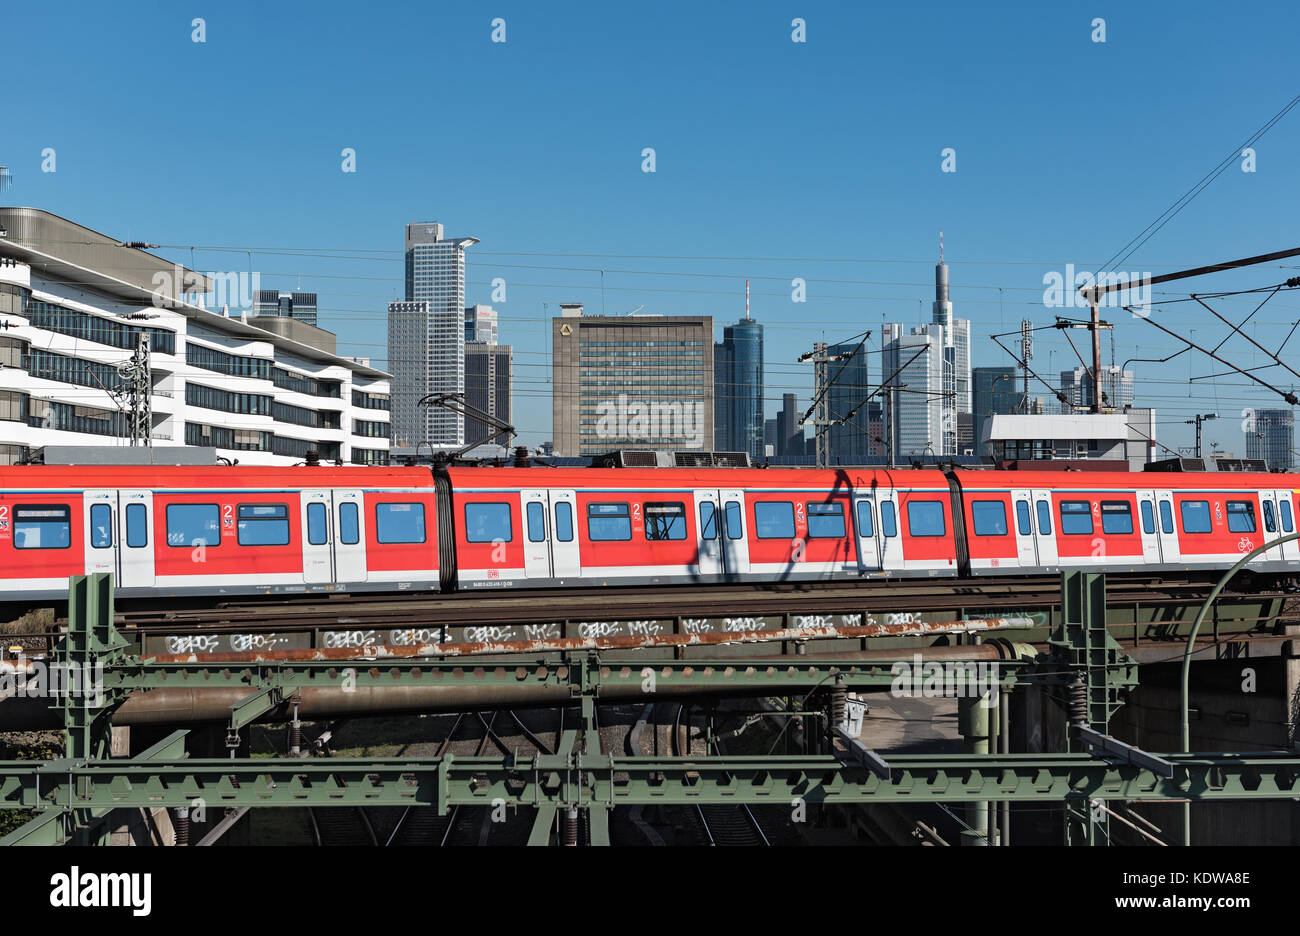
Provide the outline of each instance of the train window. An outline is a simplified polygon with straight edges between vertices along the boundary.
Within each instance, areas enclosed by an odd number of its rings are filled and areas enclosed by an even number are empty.
[[[542,503],[534,501],[526,504],[526,511],[528,538],[530,542],[544,542],[546,538],[545,508]]]
[[[1046,500],[1039,500],[1036,505],[1036,509],[1038,521],[1038,532],[1042,535],[1052,535],[1052,520],[1050,510],[1050,503]]]
[[[467,503],[464,510],[466,536],[469,543],[483,543],[512,542],[513,534],[510,505],[506,503]]]
[[[907,505],[908,523],[910,535],[914,537],[937,537],[944,536],[946,532],[942,502],[937,500],[910,500]]]
[[[1290,502],[1284,500],[1280,502],[1280,510],[1282,525],[1282,529],[1284,533],[1289,533],[1293,532],[1293,523],[1291,506]]]
[[[1126,502],[1104,501],[1100,504],[1103,532],[1107,534],[1132,534],[1134,530],[1131,505]]]
[[[807,508],[808,538],[823,538],[844,539],[847,534],[843,505],[839,503],[808,503]]]
[[[1230,532],[1255,532],[1257,527],[1253,503],[1245,501],[1230,501],[1226,502],[1228,526]]]
[[[738,540],[743,538],[743,529],[741,507],[740,503],[736,501],[730,501],[725,504],[724,515],[727,537],[732,540]]]
[[[112,511],[108,504],[94,504],[90,509],[91,543],[92,547],[98,549],[112,547]]]
[[[1062,534],[1073,535],[1090,535],[1094,531],[1090,505],[1088,501],[1063,501],[1060,505],[1060,527]]]
[[[1262,509],[1265,528],[1266,532],[1276,532],[1276,518],[1273,501],[1265,499],[1262,503]]]
[[[172,547],[187,547],[203,545],[216,547],[220,545],[219,507],[215,504],[171,504],[166,507],[167,544]]]
[[[594,504],[588,504],[588,536],[591,541],[626,541],[631,539],[631,525],[628,505],[624,503],[608,504]]]
[[[1155,532],[1155,526],[1154,513],[1151,502],[1143,500],[1140,505],[1142,528],[1144,534],[1151,534]]]
[[[339,510],[339,521],[338,530],[341,543],[345,545],[356,545],[360,541],[359,518],[359,508],[357,503],[340,503]]]
[[[554,509],[555,535],[558,542],[571,542],[573,538],[573,528],[572,505],[567,502],[556,503]]]
[[[1007,517],[1004,502],[992,500],[973,501],[972,506],[973,527],[975,535],[986,536],[1002,536],[1008,534]]]
[[[1161,529],[1163,534],[1170,534],[1174,532],[1174,526],[1171,506],[1169,501],[1161,501],[1159,507],[1161,522]]]
[[[243,546],[283,546],[290,542],[288,508],[285,504],[244,504],[237,507],[237,542]],[[322,537],[319,542],[324,543],[324,504],[314,503],[308,505],[309,528],[313,507],[320,508]]]
[[[33,505],[29,506],[15,506],[14,511],[14,546],[20,549],[37,549],[68,548],[70,544],[70,527],[71,511],[67,505]]]
[[[126,508],[126,540],[128,548],[142,548],[148,546],[148,511],[145,504],[128,504]]]
[[[754,506],[755,516],[755,536],[760,539],[773,539],[792,540],[795,535],[794,510],[792,502],[756,502]]]
[[[376,528],[376,541],[380,544],[393,544],[424,543],[426,534],[425,525],[424,505],[420,503],[378,503],[375,510]]]
[[[873,530],[871,502],[866,500],[862,500],[857,503],[857,514],[858,536],[867,537],[873,536]]]
[[[656,503],[648,502],[643,505],[644,521],[644,535],[647,540],[684,540],[686,536],[686,511],[684,503]]]
[[[1031,515],[1028,501],[1024,500],[1017,500],[1016,505],[1017,527],[1019,535],[1032,535]]]
[[[1212,528],[1208,501],[1184,501],[1180,506],[1180,511],[1182,518],[1183,532],[1188,534],[1197,533],[1210,533]]]
[[[718,538],[718,532],[716,526],[716,505],[710,501],[700,502],[699,508],[700,522],[700,539],[705,540],[714,540]]]
[[[307,505],[307,540],[309,545],[323,545],[327,543],[328,537],[328,528],[326,506],[320,502],[312,502]],[[241,519],[240,541],[241,545],[245,544],[243,524]],[[251,545],[260,545],[255,542]]]
[[[880,505],[880,517],[882,532],[886,538],[897,536],[897,527],[895,506],[892,501],[882,501]]]

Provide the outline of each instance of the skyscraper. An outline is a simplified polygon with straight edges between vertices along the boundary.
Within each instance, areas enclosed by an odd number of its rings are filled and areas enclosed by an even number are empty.
[[[868,357],[865,343],[849,342],[830,346],[827,350],[828,355],[841,358],[827,365],[830,381],[827,394],[829,414],[833,424],[828,428],[829,465],[862,465],[869,454],[870,436],[866,400],[872,391],[868,376]]]
[[[1020,392],[1016,385],[1016,368],[1011,366],[975,367],[972,372],[973,394],[973,440],[978,448],[986,419],[991,415],[1016,413],[1023,405]],[[981,455],[991,453],[980,450]]]
[[[292,318],[313,326],[317,325],[317,294],[297,291],[289,293],[284,293],[273,290],[259,290],[254,303],[254,317],[283,317]]]
[[[495,346],[498,342],[498,324],[496,312],[491,305],[477,304],[465,308],[465,341],[469,343],[473,342]]]
[[[954,318],[952,304],[949,298],[949,272],[943,256],[943,239],[940,231],[940,259],[935,269],[936,298],[932,305],[932,322],[942,328],[944,365],[944,433],[951,436],[951,441],[945,441],[945,453],[955,454],[957,450],[957,414],[968,414],[972,411],[970,348],[970,324],[968,320]]]
[[[882,391],[886,408],[884,419],[887,430],[888,449],[895,460],[904,463],[911,457],[956,455],[956,414],[945,410],[945,351],[942,325],[914,325],[909,333],[902,324],[891,323],[884,326],[884,349],[882,370],[888,382]]]
[[[465,393],[465,249],[479,241],[473,237],[445,238],[443,225],[436,223],[415,223],[406,225],[405,280],[405,301],[389,303],[388,368],[392,376],[392,425],[394,445],[415,445],[425,441],[437,446],[461,446],[465,440],[464,419],[460,414],[436,407],[417,405],[421,397],[431,393]]]
[[[1104,396],[1103,408],[1121,412],[1126,406],[1133,406],[1135,399],[1134,374],[1128,370],[1123,371],[1116,365],[1102,367],[1101,385]],[[1069,371],[1061,371],[1061,390],[1070,404],[1060,403],[1060,411],[1066,414],[1091,408],[1093,401],[1092,381],[1088,369],[1081,366]]]
[[[1247,458],[1263,459],[1270,470],[1289,471],[1293,465],[1294,431],[1294,413],[1290,410],[1257,410],[1254,415],[1253,423],[1248,419],[1245,424],[1245,449]]]
[[[512,422],[511,392],[513,355],[511,346],[470,341],[465,347],[465,396],[467,404],[508,424]],[[465,444],[481,442],[494,431],[487,423],[471,416],[465,416]],[[507,446],[511,440],[507,433],[494,433],[490,441],[496,445]]]
[[[754,460],[763,457],[763,341],[762,326],[756,321],[747,318],[725,327],[723,341],[714,346],[715,396],[715,449],[723,451],[747,451]]]

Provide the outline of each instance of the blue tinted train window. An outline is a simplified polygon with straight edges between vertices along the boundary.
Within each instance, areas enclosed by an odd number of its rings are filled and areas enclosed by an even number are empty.
[[[566,502],[556,503],[554,508],[555,518],[555,531],[557,542],[572,542],[573,536],[572,505]]]
[[[188,547],[200,545],[220,546],[219,510],[217,504],[173,504],[166,507],[167,544],[172,547]]]
[[[359,523],[359,509],[356,503],[344,503],[339,506],[339,535],[341,543],[348,545],[354,545],[358,543],[360,538]]]
[[[626,541],[631,539],[631,525],[628,505],[624,503],[588,504],[588,536],[591,541]]]
[[[247,504],[238,506],[237,523],[237,539],[239,544],[244,546],[288,545],[289,541],[289,522],[287,505],[279,504]],[[323,531],[325,508],[323,504],[313,503],[308,506],[309,524],[313,508],[318,508],[321,513],[321,521]],[[320,542],[324,542],[323,533]]]
[[[935,500],[928,500],[922,501],[910,500],[907,505],[909,533],[915,537],[939,537],[945,535],[946,531],[942,502]]]
[[[1289,533],[1293,532],[1293,523],[1291,505],[1288,501],[1282,501],[1280,505],[1280,509],[1282,524],[1282,529],[1284,533]]]
[[[754,504],[755,516],[755,536],[761,539],[793,539],[795,535],[794,510],[792,502],[758,502]]]
[[[511,542],[513,536],[510,505],[506,503],[467,503],[464,510],[466,536],[469,543]]]
[[[530,542],[543,542],[546,538],[545,508],[542,503],[533,501],[527,504],[527,521],[528,537]]]
[[[1042,535],[1052,535],[1052,521],[1049,502],[1045,500],[1038,500],[1036,506],[1039,527],[1038,532]]]
[[[728,539],[738,540],[743,538],[743,528],[741,508],[740,503],[736,501],[730,501],[725,505],[724,514]]]
[[[70,544],[70,508],[65,505],[34,505],[30,506],[14,506],[14,546],[20,549],[68,548]]]
[[[1170,534],[1174,532],[1174,525],[1171,507],[1169,501],[1161,501],[1159,507],[1161,522],[1161,529],[1164,534]]]
[[[705,540],[715,540],[718,536],[716,514],[716,507],[714,503],[707,501],[699,504],[700,523],[700,539]]]
[[[865,537],[873,536],[872,511],[871,509],[872,505],[870,501],[863,500],[858,502],[857,507],[857,513],[858,535]]]
[[[1255,532],[1257,528],[1253,503],[1245,501],[1228,501],[1226,505],[1229,532]]]
[[[1107,534],[1131,534],[1134,532],[1131,505],[1126,502],[1103,501],[1100,505],[1103,532]]]
[[[1031,515],[1028,501],[1022,500],[1017,500],[1016,505],[1017,527],[1019,535],[1030,535],[1032,532]]]
[[[1090,535],[1094,532],[1090,504],[1086,501],[1065,501],[1060,504],[1060,527],[1062,534],[1073,535]]]
[[[1000,501],[987,500],[972,502],[972,509],[973,528],[975,535],[981,535],[1002,536],[1008,533],[1006,510],[1004,503]],[[1027,519],[1028,512],[1026,507],[1025,515]]]
[[[1151,534],[1155,532],[1154,512],[1150,501],[1142,501],[1140,507],[1141,518],[1143,533],[1147,534]]]
[[[376,541],[381,544],[425,543],[425,524],[424,505],[420,503],[381,503],[376,505]]]
[[[684,540],[686,536],[686,511],[684,503],[656,503],[648,502],[643,505],[644,521],[644,535],[647,540]]]
[[[148,512],[146,506],[142,504],[129,504],[126,508],[126,539],[128,548],[141,548],[148,545]]]
[[[324,504],[319,502],[312,502],[307,505],[307,540],[310,545],[323,545],[327,543],[328,536],[326,508]],[[241,522],[240,544],[245,543]]]
[[[808,538],[830,538],[841,539],[846,537],[847,533],[843,505],[839,503],[820,504],[808,503],[807,510]]]
[[[897,536],[897,529],[895,505],[892,501],[882,501],[880,505],[880,518],[883,535],[887,538]]]
[[[1212,528],[1208,501],[1184,501],[1180,506],[1180,511],[1182,518],[1183,532],[1188,534],[1197,533],[1210,533]]]
[[[1262,505],[1265,528],[1266,532],[1276,532],[1276,518],[1273,501],[1269,500],[1264,500]]]
[[[112,546],[112,510],[107,504],[95,504],[90,508],[91,544],[93,548],[108,548]]]

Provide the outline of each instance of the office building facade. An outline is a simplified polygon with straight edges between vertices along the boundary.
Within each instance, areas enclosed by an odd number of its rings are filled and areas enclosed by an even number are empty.
[[[885,402],[884,422],[887,428],[886,454],[903,465],[911,458],[955,455],[957,436],[955,413],[945,403],[950,372],[945,367],[943,327],[934,324],[914,326],[909,330],[903,325],[891,323],[884,326],[883,373],[890,378],[882,391]]]
[[[1018,386],[1016,368],[1009,366],[974,368],[972,372],[973,396],[973,413],[972,426],[974,441],[979,443],[983,435],[984,424],[989,416],[996,414],[1013,414],[1023,410],[1022,394]],[[992,454],[985,445],[979,444],[977,454],[982,455]]]
[[[1294,413],[1290,410],[1255,410],[1253,418],[1245,421],[1245,441],[1246,457],[1265,460],[1269,470],[1290,471],[1294,463]]]
[[[259,290],[254,307],[254,317],[283,318],[290,318],[312,326],[318,326],[318,309],[317,294],[298,291],[285,293],[274,290]]]
[[[1101,381],[1103,396],[1103,411],[1121,411],[1135,404],[1134,372],[1113,365],[1102,367]],[[1061,371],[1061,392],[1069,402],[1060,404],[1060,411],[1065,414],[1090,409],[1093,404],[1093,387],[1089,369],[1080,366],[1068,371]]]
[[[724,339],[714,347],[715,398],[714,445],[720,451],[747,452],[755,460],[764,455],[763,432],[763,339],[762,326],[751,318],[724,327]]]
[[[867,399],[874,389],[869,382],[868,354],[865,342],[852,342],[828,346],[827,354],[840,359],[827,364],[830,383],[827,395],[829,415],[832,425],[827,429],[830,466],[864,464],[870,452],[870,432]]]
[[[713,321],[711,316],[639,316],[613,317],[584,315],[580,304],[563,304],[561,316],[552,320],[554,449],[557,455],[582,456],[629,448],[708,451],[714,448],[714,400]]]

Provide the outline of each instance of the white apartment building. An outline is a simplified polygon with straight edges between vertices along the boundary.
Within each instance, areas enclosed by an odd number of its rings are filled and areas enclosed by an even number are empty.
[[[185,298],[214,296],[215,280],[48,212],[29,208],[0,208],[0,464],[24,463],[46,445],[129,446],[131,417],[120,368],[135,355],[141,332],[149,334],[149,443],[155,446],[213,446],[219,456],[245,464],[293,464],[316,454],[322,461],[386,465],[389,451],[389,375],[351,359],[256,327],[246,320],[257,294],[254,284],[243,307],[227,315]]]

